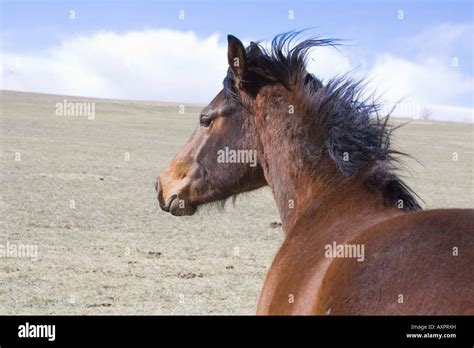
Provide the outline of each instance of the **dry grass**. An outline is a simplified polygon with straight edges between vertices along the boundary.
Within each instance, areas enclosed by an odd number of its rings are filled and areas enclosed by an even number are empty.
[[[0,314],[253,314],[264,276],[283,237],[281,227],[270,224],[279,218],[269,190],[264,189],[239,198],[235,207],[229,205],[224,212],[206,210],[192,217],[177,218],[159,211],[153,187],[154,178],[167,164],[195,127],[200,106],[186,105],[186,114],[180,115],[176,104],[106,100],[96,99],[96,116],[93,121],[83,117],[55,116],[55,104],[68,97],[3,91],[1,98],[2,110],[0,129],[1,164],[0,243],[38,244],[39,261],[22,258],[0,258]],[[474,153],[472,124],[414,121],[398,130],[395,141],[397,148],[412,155],[425,165],[420,165],[410,159],[407,163],[413,174],[406,179],[426,202],[425,207],[473,207],[473,173]],[[458,153],[458,161],[452,161],[454,151]],[[21,154],[21,161],[15,161],[15,153]],[[75,209],[70,208],[71,199],[75,201]],[[124,161],[128,151],[131,161]]]

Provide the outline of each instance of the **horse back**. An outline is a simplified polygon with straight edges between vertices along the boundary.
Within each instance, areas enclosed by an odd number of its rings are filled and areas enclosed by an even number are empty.
[[[407,213],[384,221],[373,226],[366,230],[350,243],[364,247],[364,259],[346,258],[334,258],[323,279],[314,310],[317,314],[391,315],[396,314],[431,315],[474,315],[474,209],[443,209]]]

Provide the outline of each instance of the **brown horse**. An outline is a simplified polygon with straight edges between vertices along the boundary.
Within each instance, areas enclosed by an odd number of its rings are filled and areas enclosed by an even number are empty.
[[[257,308],[259,314],[474,314],[474,210],[449,209],[422,211],[413,193],[396,174],[398,153],[390,148],[391,126],[387,123],[388,117],[379,118],[377,105],[361,97],[362,85],[345,77],[334,79],[325,84],[306,71],[305,64],[310,47],[333,44],[332,40],[310,39],[292,45],[298,33],[287,33],[274,37],[270,51],[253,42],[246,50],[237,38],[228,35],[228,72],[221,91],[201,113],[197,129],[168,167],[157,179],[156,188],[161,209],[177,216],[194,214],[198,206],[269,185],[273,193],[285,231],[285,239],[275,258],[266,278]]]

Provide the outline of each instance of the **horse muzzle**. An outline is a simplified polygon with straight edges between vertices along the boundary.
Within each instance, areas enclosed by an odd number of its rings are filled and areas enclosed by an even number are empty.
[[[179,193],[175,193],[169,194],[165,196],[163,188],[158,177],[155,183],[155,189],[160,207],[163,211],[168,212],[172,215],[176,216],[180,216],[193,215],[196,211],[196,207],[188,203],[185,199],[181,198]]]

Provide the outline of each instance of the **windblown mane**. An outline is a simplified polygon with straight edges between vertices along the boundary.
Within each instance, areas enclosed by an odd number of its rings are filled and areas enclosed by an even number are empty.
[[[349,177],[355,176],[363,169],[367,171],[366,184],[369,189],[382,191],[387,204],[402,204],[402,210],[413,211],[421,209],[412,190],[395,173],[400,162],[394,155],[406,155],[390,148],[391,133],[397,128],[388,124],[389,116],[379,117],[380,106],[372,97],[364,98],[363,94],[365,85],[363,81],[355,81],[346,76],[336,77],[325,84],[306,70],[309,50],[314,47],[323,46],[337,46],[338,40],[331,39],[310,38],[293,45],[302,31],[279,34],[273,39],[269,49],[265,49],[262,45],[252,42],[246,50],[248,64],[247,73],[240,82],[251,91],[256,91],[261,84],[279,82],[299,98],[299,106],[315,125],[310,128],[317,131],[314,138],[320,149],[326,150],[344,176]],[[230,69],[223,83],[225,96],[241,102],[240,94],[235,88],[234,78]],[[349,161],[343,157],[346,153],[350,154]],[[315,153],[315,158],[319,155]]]

